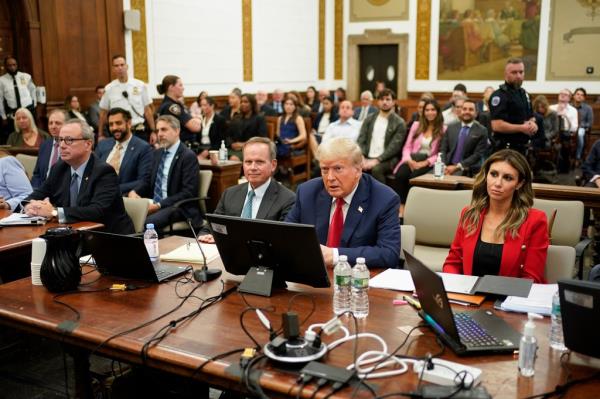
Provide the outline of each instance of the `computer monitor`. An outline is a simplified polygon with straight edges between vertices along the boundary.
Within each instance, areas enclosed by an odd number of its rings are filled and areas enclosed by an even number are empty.
[[[270,297],[272,287],[286,288],[285,281],[305,284],[316,288],[329,287],[330,283],[314,225],[310,225],[251,219],[212,214],[206,214],[207,219],[225,268],[231,274],[246,276],[239,288],[240,291]]]

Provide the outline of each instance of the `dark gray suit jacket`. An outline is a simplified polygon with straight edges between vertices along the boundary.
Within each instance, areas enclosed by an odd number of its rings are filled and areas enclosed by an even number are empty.
[[[378,158],[380,162],[392,161],[391,164],[395,164],[398,160],[398,158],[401,153],[402,147],[406,138],[406,125],[403,119],[395,113],[391,112],[388,118],[388,124],[384,141],[384,152]],[[379,113],[377,112],[369,115],[363,122],[357,142],[365,158],[368,157],[374,124]]]
[[[469,131],[469,134],[464,144],[463,155],[460,164],[466,169],[480,164],[488,146],[488,136],[486,128],[475,120]],[[462,122],[456,122],[448,125],[446,132],[442,139],[440,146],[440,151],[442,154],[442,159],[445,164],[450,164],[455,150],[458,143],[459,134],[462,127]]]

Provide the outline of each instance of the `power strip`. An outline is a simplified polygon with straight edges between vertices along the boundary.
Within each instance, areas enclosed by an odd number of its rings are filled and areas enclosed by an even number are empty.
[[[423,373],[423,380],[429,382],[440,385],[453,386],[457,384],[457,373],[466,372],[464,384],[468,386],[474,386],[478,384],[482,373],[481,369],[441,359],[436,358],[431,360],[434,366],[430,371],[426,367]],[[416,362],[413,367],[413,371],[419,376],[423,367],[426,366],[426,362],[422,361],[423,362]]]

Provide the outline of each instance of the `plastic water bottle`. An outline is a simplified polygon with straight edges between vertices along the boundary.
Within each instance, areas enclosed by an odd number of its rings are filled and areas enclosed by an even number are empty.
[[[525,325],[522,337],[520,341],[518,365],[520,374],[525,377],[530,377],[534,375],[535,371],[535,363],[537,351],[537,340],[534,335],[535,326],[534,319],[542,319],[543,317],[534,313],[528,313],[528,320]]]
[[[144,233],[144,243],[146,247],[149,257],[152,262],[156,262],[159,257],[158,234],[154,228],[154,224],[150,223],[146,225],[146,230]]]
[[[356,259],[356,264],[352,270],[352,300],[351,298],[352,312],[356,318],[364,318],[368,316],[369,310],[369,300],[368,296],[369,284],[369,279],[370,275],[364,258],[360,257]]]
[[[334,280],[333,311],[337,316],[351,310],[351,285],[352,269],[347,260],[347,255],[340,255],[337,263],[334,269]]]
[[[560,299],[558,290],[554,295],[552,299],[552,304],[551,323],[550,334],[549,338],[550,346],[554,349],[561,351],[567,350],[564,344],[564,339],[563,332],[561,310],[560,303]]]
[[[219,162],[224,162],[228,160],[228,151],[225,145],[225,141],[223,140],[222,139],[219,151]]]
[[[434,165],[434,177],[438,179],[443,179],[444,175],[444,170],[445,166],[442,160],[442,154],[440,151],[437,156],[436,161]]]

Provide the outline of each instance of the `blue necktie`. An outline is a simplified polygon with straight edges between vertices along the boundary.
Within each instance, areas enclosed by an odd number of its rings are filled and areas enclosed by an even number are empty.
[[[165,162],[168,152],[164,149],[157,169],[157,173],[154,187],[153,198],[154,202],[159,202],[162,198],[162,188],[164,176],[164,170],[163,172]]]
[[[255,197],[255,193],[254,190],[250,190],[247,195],[247,199],[241,214],[241,217],[244,218],[251,219],[252,217],[252,206],[253,198]]]
[[[78,192],[79,189],[78,184],[78,175],[75,173],[73,173],[71,178],[70,189],[70,206],[72,207],[76,206],[77,202]]]
[[[451,164],[455,165],[459,163],[462,159],[464,147],[465,142],[468,135],[469,130],[469,126],[465,125],[461,128],[459,135],[458,142],[453,156],[451,162]]]

